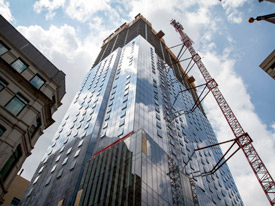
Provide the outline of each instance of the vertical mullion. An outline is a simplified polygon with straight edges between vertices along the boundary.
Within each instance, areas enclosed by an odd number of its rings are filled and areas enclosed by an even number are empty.
[[[87,191],[86,189],[84,200],[82,201],[84,201],[83,205],[87,205],[88,203],[89,198],[93,181],[93,175],[95,171],[96,166],[98,161],[97,157],[96,159],[92,160],[91,167],[90,165],[91,171],[91,175],[89,175],[90,177],[89,179],[88,177],[87,183],[87,187],[86,185]],[[87,173],[89,174],[89,172]]]
[[[106,152],[103,152],[102,157],[103,155],[102,160],[101,168],[99,170],[99,177],[96,179],[98,179],[98,183],[96,189],[96,194],[94,200],[95,204],[96,203],[101,200],[98,198],[100,198],[99,194],[102,189],[102,185],[103,187],[102,183],[103,179],[102,181],[104,175],[104,171],[106,167],[105,161],[107,161],[107,157],[108,151],[104,151]]]
[[[98,160],[98,164],[95,166],[93,167],[95,167],[95,171],[94,180],[92,185],[92,189],[89,197],[90,197],[87,205],[91,205],[94,201],[94,199],[95,195],[94,195],[96,191],[98,180],[97,182],[98,178],[98,175],[100,174],[98,174],[100,170],[102,162],[102,154],[101,154],[97,156]]]

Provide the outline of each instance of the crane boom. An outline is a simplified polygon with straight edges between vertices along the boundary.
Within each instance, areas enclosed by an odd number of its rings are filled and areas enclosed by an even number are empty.
[[[261,186],[265,193],[268,200],[272,206],[275,206],[275,183],[273,179],[252,144],[252,140],[248,134],[244,130],[225,99],[218,87],[218,85],[214,79],[213,79],[201,60],[201,58],[195,50],[192,45],[192,40],[188,36],[188,35],[184,33],[182,25],[174,20],[172,20],[171,24],[176,30],[180,34],[181,40],[184,45],[189,51],[191,55],[193,60],[197,66],[206,82],[207,87],[212,93],[223,114],[229,125],[235,137],[235,141],[244,153],[249,163]]]

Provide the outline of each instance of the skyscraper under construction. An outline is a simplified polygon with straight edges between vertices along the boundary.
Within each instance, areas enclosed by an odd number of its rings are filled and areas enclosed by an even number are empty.
[[[164,32],[155,32],[150,23],[141,15],[137,15],[131,24],[124,24],[119,28],[104,41],[100,52],[93,66],[86,76],[80,89],[67,112],[44,158],[38,167],[20,205],[143,205],[195,205],[243,205],[243,204],[227,164],[225,164],[214,173],[209,173],[223,154],[219,146],[197,151],[195,150],[218,142],[201,105],[195,103],[198,98],[192,78],[188,77],[181,66],[176,62],[176,57],[168,48],[163,39]]]

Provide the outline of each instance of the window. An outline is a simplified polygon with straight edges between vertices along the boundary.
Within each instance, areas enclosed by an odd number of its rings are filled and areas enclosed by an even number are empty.
[[[32,125],[29,129],[29,133],[30,137],[33,137],[36,131],[37,131],[41,124],[41,122],[40,118],[37,118],[32,124]]]
[[[50,182],[52,177],[53,176],[49,176],[45,184],[46,187]]]
[[[78,149],[75,153],[74,157],[77,157],[79,155],[80,151],[80,149]]]
[[[107,114],[111,112],[112,108],[110,106],[107,110]]]
[[[62,153],[64,150],[65,146],[64,146],[60,149],[60,153]]]
[[[126,96],[125,98],[124,96],[123,103],[127,102],[128,98],[128,96]]]
[[[126,114],[126,110],[123,110],[120,117],[123,118]]]
[[[3,80],[0,79],[0,91],[1,91],[9,84],[7,83]]]
[[[155,101],[155,105],[159,106],[159,103],[156,99]]]
[[[127,103],[123,103],[122,107],[122,111],[123,110],[127,108]]]
[[[51,170],[51,174],[52,173],[55,171],[56,167],[56,165],[54,165]]]
[[[55,161],[56,162],[58,162],[60,159],[61,155],[57,156],[57,157]]]
[[[81,140],[78,145],[78,147],[82,146],[84,140]]]
[[[43,160],[43,164],[45,164],[47,162],[48,158],[49,157],[45,157]]]
[[[38,174],[42,173],[42,172],[44,168],[44,166],[42,166],[39,171]]]
[[[14,196],[11,202],[11,206],[18,206],[20,202],[20,199],[19,199],[15,197]]]
[[[72,149],[72,147],[70,147],[67,151],[66,155],[70,154],[70,153]]]
[[[63,160],[62,165],[65,165],[67,163],[68,159],[68,157],[67,157]]]
[[[105,122],[103,126],[103,129],[106,129],[108,126],[108,122]]]
[[[161,127],[161,123],[157,121],[157,123],[156,124],[159,129],[163,128]]]
[[[66,144],[68,142],[69,138],[66,138],[63,143],[64,144]]]
[[[100,138],[102,138],[106,136],[106,130],[103,130],[100,136]]]
[[[88,127],[89,127],[90,123],[87,123],[84,128],[85,131]]]
[[[0,55],[2,55],[8,51],[8,48],[5,46],[0,42]]]
[[[155,109],[155,111],[159,113],[160,111],[158,106],[156,106]]]
[[[162,134],[161,130],[157,130],[157,135],[162,138]]]
[[[11,64],[11,65],[17,72],[22,73],[27,67],[27,65],[20,59],[18,59]]]
[[[35,88],[40,89],[43,85],[45,82],[37,73],[30,81],[30,82]]]
[[[27,194],[27,198],[28,197],[31,195],[33,188],[31,188]]]
[[[57,175],[57,179],[61,177],[63,173],[63,168],[60,170],[59,171]]]
[[[0,127],[0,138],[6,130],[1,124]]]
[[[74,161],[73,161],[70,167],[70,170],[73,170],[76,164],[76,160]]]
[[[105,118],[105,121],[108,121],[110,118],[110,114],[107,114]]]
[[[124,131],[124,130],[125,129],[121,128],[118,133],[118,137],[123,135]]]
[[[129,85],[125,87],[125,91],[129,89]]]
[[[160,116],[157,112],[156,117],[159,121],[160,120]]]
[[[10,101],[5,105],[6,109],[10,111],[13,114],[17,116],[24,108],[28,103],[28,101],[23,97],[19,94],[16,94],[11,101]]]
[[[18,161],[22,155],[22,152],[21,147],[19,144],[16,149],[12,154],[3,167],[0,172],[0,177],[1,175],[2,180],[5,180],[8,176],[10,173],[10,172],[15,165]]]
[[[123,126],[125,123],[125,119],[121,119],[119,125],[119,127]]]

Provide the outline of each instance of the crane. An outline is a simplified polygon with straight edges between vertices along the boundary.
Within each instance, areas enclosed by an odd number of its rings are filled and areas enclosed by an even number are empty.
[[[183,33],[183,28],[181,24],[175,20],[171,20],[171,24],[176,30],[180,35],[181,40],[183,44],[189,51],[192,59],[197,66],[201,73],[205,81],[208,88],[212,93],[215,99],[230,127],[236,139],[234,139],[238,146],[244,153],[249,163],[261,186],[268,200],[272,206],[275,206],[275,183],[272,177],[261,159],[258,154],[252,143],[252,139],[247,132],[245,132],[238,120],[234,114],[226,100],[219,89],[217,82],[213,79],[203,63],[199,54],[195,50],[192,45],[192,41],[184,31]]]

